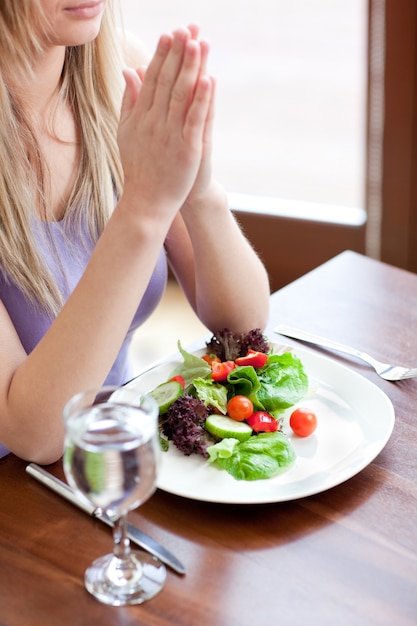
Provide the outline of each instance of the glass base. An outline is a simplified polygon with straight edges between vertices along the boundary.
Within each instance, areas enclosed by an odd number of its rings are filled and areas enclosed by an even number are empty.
[[[113,554],[109,554],[94,561],[85,573],[85,587],[98,600],[108,605],[117,606],[132,604],[139,604],[153,597],[163,588],[166,578],[166,568],[157,558],[143,551],[130,551],[126,558],[120,559]]]

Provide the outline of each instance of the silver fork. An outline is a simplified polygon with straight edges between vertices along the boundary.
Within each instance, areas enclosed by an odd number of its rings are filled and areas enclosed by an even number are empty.
[[[366,353],[349,346],[347,346],[311,333],[282,324],[274,327],[274,332],[288,337],[315,344],[319,346],[347,354],[362,360],[372,366],[380,377],[388,381],[394,381],[417,377],[417,368],[408,368],[392,364],[382,363]]]

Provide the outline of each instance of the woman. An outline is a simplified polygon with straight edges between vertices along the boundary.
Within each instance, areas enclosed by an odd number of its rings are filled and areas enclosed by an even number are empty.
[[[215,81],[206,74],[207,44],[199,40],[196,26],[162,36],[145,72],[146,59],[139,46],[114,33],[111,0],[3,0],[0,9],[0,441],[18,456],[40,463],[50,463],[60,458],[63,448],[62,407],[71,395],[84,388],[109,383],[121,384],[128,379],[127,355],[130,333],[150,315],[163,294],[168,263],[200,320],[211,330],[228,327],[238,332],[264,327],[267,318],[269,289],[265,269],[241,232],[227,206],[225,193],[212,177],[210,161]]]

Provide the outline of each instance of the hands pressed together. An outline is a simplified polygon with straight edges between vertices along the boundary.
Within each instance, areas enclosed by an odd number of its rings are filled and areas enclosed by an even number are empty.
[[[232,327],[241,331],[263,326],[267,317],[269,290],[268,279],[264,267],[242,232],[228,207],[227,194],[213,177],[211,162],[215,88],[215,81],[207,72],[209,44],[199,39],[199,30],[195,25],[161,36],[154,55],[146,69],[124,71],[126,87],[122,105],[118,139],[124,177],[123,199],[134,215],[139,215],[142,225],[149,217],[154,242],[163,243],[173,272],[201,321],[209,328]],[[237,259],[244,271],[225,271],[231,259]],[[253,295],[252,304],[247,303],[248,283]]]
[[[211,181],[211,140],[214,94],[214,80],[206,74],[209,47],[207,43],[198,39],[198,27],[192,26],[160,37],[154,56],[146,69],[124,71],[126,86],[122,106],[118,137],[119,146],[124,174],[124,195],[137,196],[137,189],[141,191],[141,198],[147,200],[151,209],[162,206],[172,219],[190,195],[203,196]]]

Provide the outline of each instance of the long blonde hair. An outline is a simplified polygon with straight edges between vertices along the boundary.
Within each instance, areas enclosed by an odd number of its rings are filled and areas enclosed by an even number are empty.
[[[16,95],[7,80],[8,67],[24,74],[32,71],[31,59],[42,50],[36,34],[41,26],[47,32],[47,24],[43,18],[38,0],[3,0],[0,6],[0,261],[5,279],[15,282],[34,305],[43,307],[52,317],[62,305],[62,295],[43,259],[32,231],[33,219],[40,215],[34,207],[46,218],[49,214],[45,198],[45,181],[48,174],[44,169],[40,149]],[[81,139],[81,156],[79,169],[65,215],[65,222],[81,230],[81,217],[86,220],[88,233],[93,242],[97,239],[105,224],[122,189],[122,173],[116,138],[118,117],[122,87],[121,60],[117,45],[112,2],[108,0],[103,17],[100,33],[92,43],[67,48],[62,76],[59,97],[71,103]],[[86,206],[90,212],[85,216]],[[32,25],[37,24],[37,32]]]

